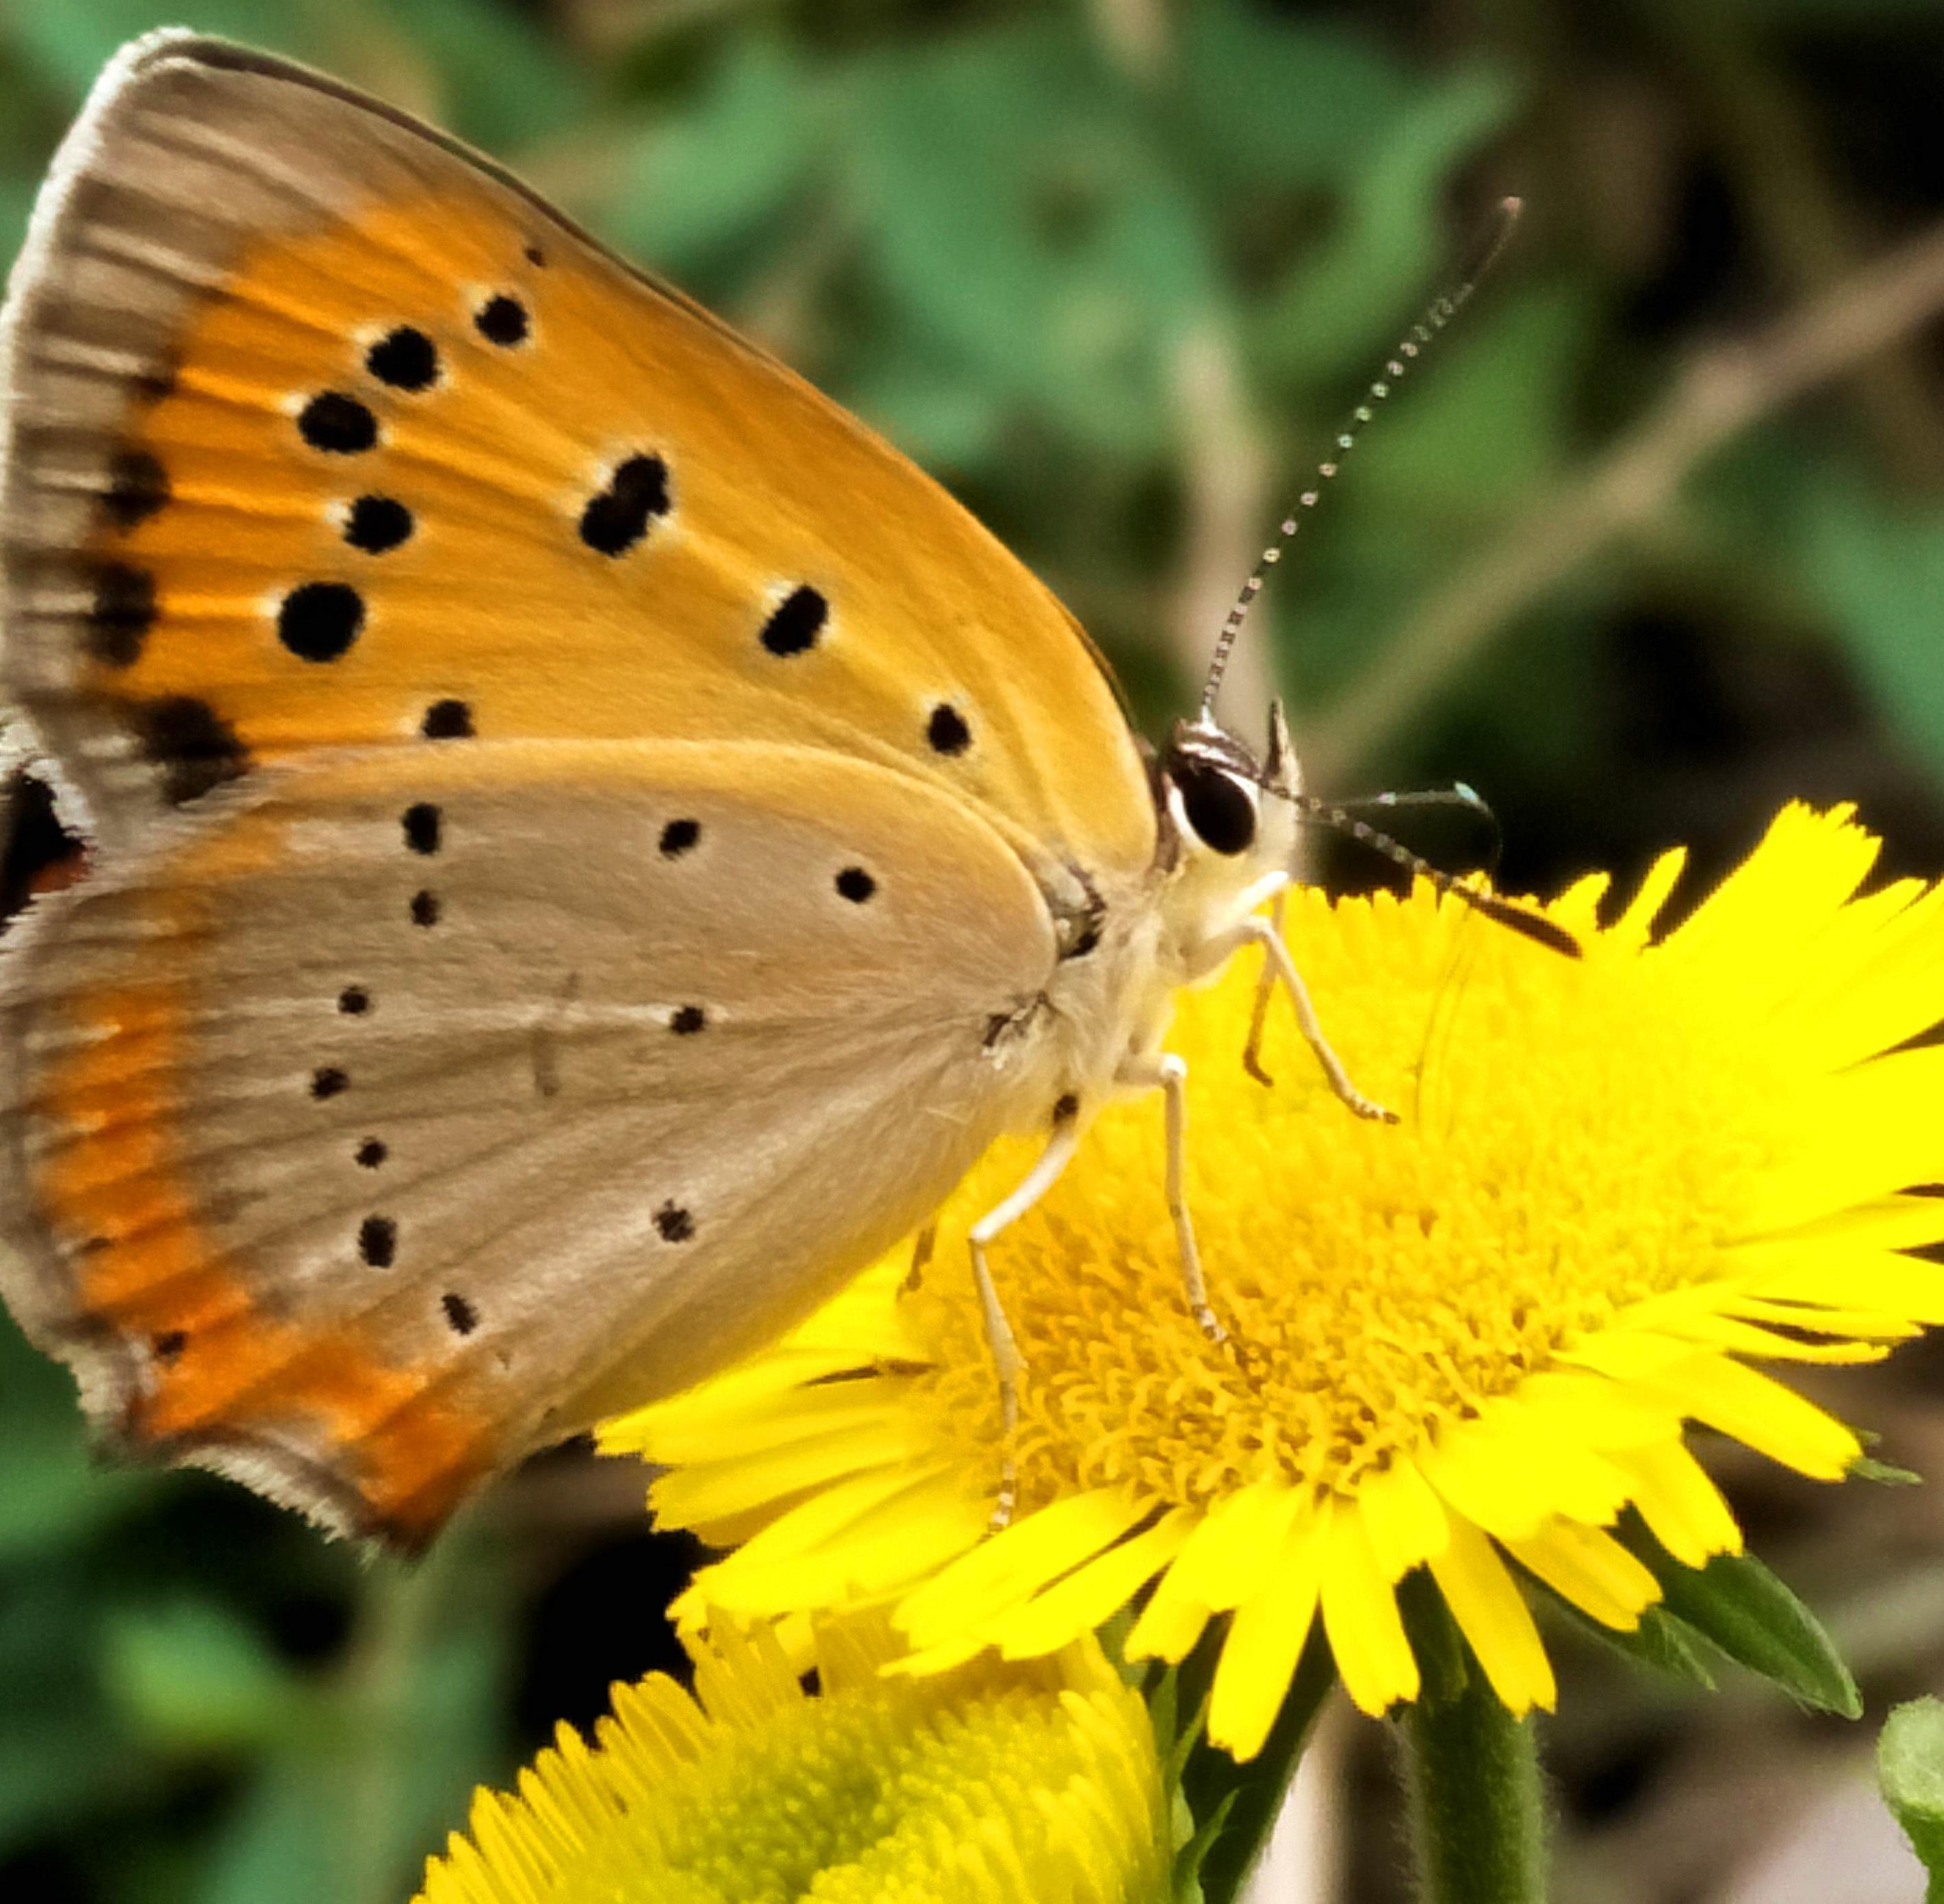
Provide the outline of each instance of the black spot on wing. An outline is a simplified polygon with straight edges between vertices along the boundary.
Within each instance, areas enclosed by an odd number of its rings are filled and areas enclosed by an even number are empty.
[[[805,652],[815,645],[827,621],[829,611],[826,598],[816,590],[804,584],[795,589],[771,614],[762,627],[760,637],[762,646],[774,656],[787,658]]]
[[[157,618],[158,609],[154,579],[147,572],[121,563],[106,564],[97,572],[86,631],[87,649],[95,660],[109,666],[126,668],[140,658],[148,633]]]
[[[174,393],[179,384],[179,364],[173,356],[156,359],[132,379],[130,387],[134,394],[145,404],[152,405]]]
[[[171,491],[168,476],[164,466],[151,452],[132,448],[118,452],[112,460],[109,470],[109,484],[102,497],[102,510],[110,523],[122,531],[129,531],[160,510],[170,501]]]
[[[390,387],[417,393],[430,387],[438,377],[438,353],[430,337],[414,326],[402,325],[394,328],[366,353],[366,367],[373,376]]]
[[[481,335],[500,347],[511,348],[527,340],[531,324],[527,307],[516,297],[504,294],[492,297],[475,313],[474,322]]]
[[[343,533],[345,542],[363,553],[377,554],[386,553],[403,544],[411,537],[415,525],[412,512],[407,506],[389,497],[368,494],[355,499],[347,513]]]
[[[583,510],[578,530],[582,540],[590,549],[611,557],[620,557],[642,540],[654,519],[668,513],[671,507],[666,464],[660,456],[644,453],[629,458],[616,468],[607,487],[589,501]]]
[[[843,898],[853,904],[863,904],[872,898],[877,889],[877,883],[873,877],[862,867],[852,866],[842,869],[837,875],[834,882],[836,891]]]
[[[672,1014],[669,1027],[675,1034],[682,1036],[693,1035],[705,1030],[707,1022],[706,1012],[703,1006],[688,1003],[680,1007]]]
[[[321,1067],[313,1072],[310,1082],[310,1093],[314,1099],[326,1100],[341,1094],[349,1086],[349,1080],[345,1071],[334,1066]]]
[[[158,1362],[167,1364],[178,1360],[187,1345],[188,1338],[186,1332],[180,1329],[165,1331],[155,1336],[151,1343],[152,1351]]]
[[[309,582],[299,585],[285,596],[278,610],[278,637],[288,651],[304,661],[321,664],[340,659],[351,648],[361,630],[365,617],[364,602],[358,591],[346,583]]]
[[[429,928],[437,923],[440,916],[440,903],[435,895],[428,890],[421,890],[413,896],[409,909],[411,921],[418,926]]]
[[[944,756],[957,756],[969,747],[971,737],[970,729],[962,715],[952,704],[942,703],[934,707],[927,723],[927,741],[934,750]]]
[[[371,450],[378,441],[378,426],[373,411],[359,399],[339,392],[325,392],[310,399],[298,416],[298,430],[305,442],[315,449],[330,454],[352,454]]]
[[[429,803],[418,803],[407,809],[402,816],[401,826],[406,844],[414,853],[429,856],[438,852],[441,842],[441,818],[440,808]]]
[[[205,702],[191,697],[168,697],[138,704],[133,715],[144,758],[161,770],[163,795],[173,805],[183,805],[245,773],[251,765],[250,756],[233,729]]]
[[[364,987],[354,985],[345,987],[340,994],[337,1000],[337,1009],[340,1013],[349,1015],[363,1015],[371,1009],[371,998]]]
[[[457,1292],[448,1292],[441,1297],[441,1305],[448,1325],[454,1333],[462,1336],[469,1335],[477,1327],[478,1320],[478,1311],[474,1304],[463,1295]]]
[[[656,1211],[654,1219],[658,1232],[666,1241],[681,1242],[692,1239],[695,1228],[692,1215],[687,1209],[670,1200],[666,1202]]]
[[[700,839],[700,823],[691,818],[679,818],[669,821],[662,830],[658,848],[663,857],[674,859],[691,850]]]
[[[388,1147],[382,1141],[374,1137],[361,1141],[354,1154],[355,1162],[363,1169],[374,1169],[383,1165],[389,1154]]]
[[[393,1219],[378,1215],[367,1216],[361,1224],[357,1239],[359,1255],[368,1265],[376,1268],[389,1268],[395,1259],[397,1226]]]
[[[425,738],[433,739],[472,738],[475,730],[471,710],[468,704],[456,698],[438,701],[428,707],[422,719],[421,732]]]

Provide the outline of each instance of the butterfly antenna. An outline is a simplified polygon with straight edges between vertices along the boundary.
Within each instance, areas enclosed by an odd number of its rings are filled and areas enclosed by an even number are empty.
[[[1334,806],[1353,816],[1359,809],[1378,808],[1387,812],[1431,808],[1459,809],[1482,820],[1489,832],[1489,842],[1482,870],[1488,880],[1496,877],[1504,846],[1504,833],[1496,814],[1482,796],[1466,784],[1458,781],[1448,788],[1401,792],[1388,791],[1370,796],[1337,799]]]
[[[1304,793],[1286,794],[1303,817],[1315,820],[1376,851],[1415,877],[1427,880],[1440,894],[1449,895],[1491,920],[1565,957],[1582,958],[1583,948],[1570,932],[1543,915],[1466,884],[1460,878],[1445,872],[1348,811],[1344,806]]]
[[[1335,438],[1335,454],[1317,465],[1314,479],[1278,526],[1276,540],[1263,551],[1236,599],[1218,635],[1204,686],[1198,718],[1202,723],[1212,722],[1213,706],[1231,655],[1250,607],[1286,548],[1377,411],[1427,348],[1465,305],[1496,262],[1510,241],[1523,207],[1519,197],[1502,199],[1490,225],[1473,253],[1397,347]]]

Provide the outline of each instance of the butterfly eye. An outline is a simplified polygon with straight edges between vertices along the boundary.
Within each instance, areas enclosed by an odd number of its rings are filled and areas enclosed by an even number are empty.
[[[1210,763],[1179,754],[1169,764],[1169,772],[1179,795],[1183,813],[1198,838],[1213,852],[1231,856],[1244,852],[1255,841],[1258,816],[1253,787],[1235,775]]]

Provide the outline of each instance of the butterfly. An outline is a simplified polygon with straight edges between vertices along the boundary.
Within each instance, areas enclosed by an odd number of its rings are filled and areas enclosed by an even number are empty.
[[[505,171],[436,131],[314,72],[229,45],[171,30],[134,42],[108,67],[56,159],[13,279],[1,334],[0,693],[87,855],[85,876],[32,905],[0,957],[0,1283],[29,1333],[74,1367],[89,1415],[124,1448],[225,1471],[338,1531],[418,1545],[493,1474],[622,1406],[683,1388],[784,1329],[925,1218],[1001,1133],[1042,1132],[1041,1163],[974,1234],[974,1265],[1007,1396],[1021,1376],[983,1252],[1057,1175],[1100,1105],[1127,1089],[1165,1092],[1187,1298],[1214,1331],[1180,1186],[1182,1066],[1162,1049],[1172,995],[1257,946],[1352,1110],[1376,1116],[1330,1057],[1281,940],[1258,910],[1289,881],[1303,799],[1279,713],[1262,758],[1203,712],[1152,755],[1135,738],[1103,661],[1054,597],[943,491],[844,411],[681,294],[635,272]]]

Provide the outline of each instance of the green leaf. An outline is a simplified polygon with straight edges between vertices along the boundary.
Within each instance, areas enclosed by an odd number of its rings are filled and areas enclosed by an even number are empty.
[[[1878,1744],[1879,1781],[1886,1801],[1929,1875],[1926,1904],[1944,1904],[1944,1702],[1927,1697],[1896,1707],[1884,1726]]]
[[[106,1804],[128,1802],[145,1784],[143,1759],[123,1727],[115,1725],[93,1667],[98,1607],[84,1555],[63,1551],[10,1573],[0,1595],[0,1862],[17,1846]]]
[[[111,1690],[139,1733],[165,1750],[195,1752],[239,1751],[275,1743],[295,1730],[312,1709],[308,1694],[237,1616],[211,1602],[184,1601],[170,1606],[125,1611],[110,1619],[104,1660]]]
[[[85,1540],[133,1506],[176,1489],[177,1483],[149,1471],[106,1467],[91,1457],[73,1383],[65,1370],[32,1348],[0,1311],[0,1443],[5,1448],[5,1483],[0,1489],[0,1566],[19,1564]]]
[[[1097,449],[1145,454],[1170,440],[1175,347],[1186,331],[1220,307],[1224,295],[1196,205],[1139,101],[1104,66],[1091,40],[1075,22],[1056,19],[874,61],[857,82],[847,111],[854,211],[875,286],[923,347],[995,398]]]
[[[1184,11],[1180,22],[1177,88],[1183,129],[1210,186],[1217,192],[1336,185],[1355,180],[1419,97],[1423,84],[1370,33],[1335,23],[1284,17],[1235,0],[1214,0]]]
[[[726,256],[767,229],[790,202],[826,142],[817,122],[816,104],[795,60],[780,43],[761,37],[737,43],[717,70],[678,110],[658,114],[653,124],[620,142],[614,185],[598,217],[604,234],[625,250],[681,280],[707,274],[718,267]]]
[[[141,1790],[146,1767],[125,1741],[104,1730],[100,1713],[87,1705],[17,1704],[10,1688],[11,1710],[0,1715],[0,1857],[105,1805],[126,1804]]]
[[[1604,1649],[1681,1684],[1712,1692],[1718,1684],[1693,1630],[1659,1607],[1647,1608],[1634,1629],[1616,1629],[1593,1619],[1577,1606],[1536,1579],[1528,1579],[1528,1589],[1539,1601]]]
[[[59,0],[59,5],[20,5],[6,9],[5,33],[35,72],[75,101],[124,42],[165,24],[183,26],[309,61],[446,121],[464,134],[501,152],[571,125],[586,111],[591,94],[583,79],[549,39],[512,8],[488,0],[402,0],[321,8],[292,0],[189,0],[159,11],[152,0]]]
[[[1201,1823],[1191,1838],[1177,1850],[1172,1872],[1172,1890],[1176,1904],[1207,1904],[1208,1895],[1201,1882],[1201,1871],[1209,1854],[1226,1827],[1238,1795],[1232,1790],[1224,1795],[1209,1816]]]
[[[1412,317],[1448,260],[1441,201],[1451,174],[1469,154],[1506,124],[1518,103],[1518,91],[1508,76],[1495,69],[1475,65],[1453,73],[1426,92],[1391,128],[1385,146],[1356,173],[1327,243],[1299,262],[1257,324],[1265,358],[1293,382],[1327,381],[1363,371],[1373,337]]]
[[[1466,525],[1497,520],[1559,479],[1573,458],[1574,411],[1586,365],[1597,356],[1598,294],[1591,279],[1556,278],[1509,288],[1487,306],[1475,307],[1443,347],[1422,384],[1400,395],[1358,451],[1364,459],[1354,504],[1360,516],[1392,525],[1420,510]]]
[[[1847,473],[1830,470],[1818,481],[1804,483],[1806,521],[1800,541],[1801,572],[1830,616],[1836,633],[1884,720],[1915,749],[1936,778],[1944,778],[1944,672],[1936,666],[1937,604],[1944,596],[1944,511],[1896,503],[1873,494]]]
[[[7,1449],[5,1486],[0,1489],[0,1565],[88,1537],[132,1507],[174,1487],[174,1483],[140,1471],[106,1469],[90,1459],[78,1419],[37,1422],[10,1436]]]
[[[108,60],[123,42],[164,25],[178,26],[298,57],[318,57],[316,39],[305,27],[303,8],[294,0],[192,0],[158,11],[152,0],[59,0],[59,5],[16,5],[5,9],[4,32],[31,68],[76,103]]]
[[[1724,1653],[1810,1708],[1856,1718],[1863,1708],[1856,1684],[1822,1625],[1788,1588],[1761,1563],[1749,1555],[1718,1555],[1700,1570],[1689,1568],[1672,1558],[1633,1514],[1628,1515],[1616,1530],[1623,1541],[1651,1570],[1661,1586],[1666,1612],[1689,1625]]]
[[[436,81],[438,97],[423,103],[453,129],[499,156],[552,134],[573,130],[587,116],[593,95],[587,76],[561,50],[559,42],[504,0],[384,0],[384,5],[324,10],[334,39],[379,32],[395,48],[414,53]],[[358,60],[358,73],[368,85],[382,78],[382,63],[367,58]]]
[[[195,1893],[196,1904],[347,1904],[355,1894],[347,1867],[355,1851],[347,1842],[344,1816],[336,1814],[346,1795],[337,1780],[319,1780],[315,1768],[302,1758],[287,1755],[272,1758],[255,1773],[220,1831]]]

